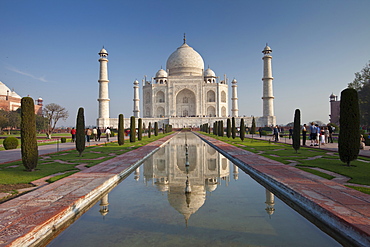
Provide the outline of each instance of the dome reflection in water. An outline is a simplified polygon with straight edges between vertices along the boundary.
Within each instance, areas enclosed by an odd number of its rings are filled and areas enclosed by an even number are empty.
[[[342,246],[292,209],[255,181],[224,157],[193,134],[189,132],[179,134],[165,146],[149,158],[128,177],[109,193],[109,199],[105,194],[99,202],[49,244],[49,246],[204,246],[208,245],[219,246]]]

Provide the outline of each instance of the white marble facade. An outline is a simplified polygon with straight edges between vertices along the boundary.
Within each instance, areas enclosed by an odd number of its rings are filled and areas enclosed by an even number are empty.
[[[236,117],[236,123],[239,124],[241,117],[239,117],[237,90],[237,81],[234,79],[232,83],[231,108],[229,112],[229,87],[226,75],[222,78],[218,77],[214,71],[209,68],[204,69],[204,61],[200,54],[187,44],[185,38],[183,44],[168,57],[165,70],[161,68],[151,80],[143,79],[142,95],[140,99],[138,87],[138,81],[134,81],[133,115],[137,117],[141,117],[146,126],[150,123],[158,122],[160,127],[164,124],[170,124],[173,128],[192,127],[198,127],[202,124],[207,123],[211,125],[216,121],[223,120],[226,127],[226,119],[231,116]],[[263,117],[255,117],[257,126],[270,126],[276,124],[276,119],[273,113],[272,79],[270,48],[266,46],[263,52],[265,54],[264,58],[263,95]],[[107,53],[105,49],[99,53],[100,57],[101,69],[99,81],[100,85],[99,102],[99,117],[97,121],[97,125],[102,128],[109,127],[117,128],[119,119],[106,117],[109,113],[108,83],[107,68]],[[252,122],[252,117],[243,117],[246,125],[250,127]],[[129,128],[129,117],[124,122],[125,128]],[[140,112],[139,105],[140,100],[143,103]],[[268,54],[266,54],[266,47],[268,48]]]

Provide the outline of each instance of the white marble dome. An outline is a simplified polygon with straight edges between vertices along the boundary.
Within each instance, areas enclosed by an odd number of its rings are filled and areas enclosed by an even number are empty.
[[[163,78],[168,76],[167,72],[165,70],[161,69],[156,73],[155,78]]]
[[[216,75],[214,71],[212,69],[208,68],[204,73],[204,77],[216,77]]]
[[[185,43],[181,46],[174,52],[170,55],[167,61],[166,67],[169,72],[169,76],[203,76],[204,66],[204,62],[202,58],[198,52],[197,52],[191,47]]]

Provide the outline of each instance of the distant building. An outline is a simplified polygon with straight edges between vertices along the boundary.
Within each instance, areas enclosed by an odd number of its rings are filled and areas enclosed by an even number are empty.
[[[4,83],[0,81],[0,110],[9,111],[15,111],[19,108],[21,107],[21,99],[22,97],[17,94],[14,90],[10,90]],[[38,98],[35,102],[35,113],[39,115],[42,115],[42,110],[43,102],[42,98]]]
[[[340,108],[340,101],[338,100],[338,96],[332,93],[329,98],[330,98],[330,112],[329,119],[330,123],[333,123],[339,126]]]

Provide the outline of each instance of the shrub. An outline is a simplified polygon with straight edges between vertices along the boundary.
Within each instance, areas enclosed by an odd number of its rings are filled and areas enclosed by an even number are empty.
[[[110,137],[114,137],[115,135],[115,133],[113,129],[111,129]]]
[[[295,110],[294,120],[293,135],[292,139],[293,143],[292,145],[296,152],[297,153],[300,147],[300,129],[301,129],[300,125],[301,121],[301,117],[300,110],[298,109]]]
[[[338,143],[338,150],[341,161],[345,163],[349,166],[351,161],[357,159],[359,151],[360,145],[359,146],[360,138],[360,129],[359,131],[360,123],[360,118],[358,98],[358,94],[356,90],[351,88],[347,88],[341,92],[340,111],[340,117],[339,121],[340,129]]]
[[[123,145],[124,143],[124,118],[123,114],[119,114],[118,132],[118,143],[119,145]]]
[[[142,120],[140,117],[138,120],[138,140],[142,140]]]
[[[242,118],[240,122],[240,138],[243,142],[245,138],[245,128],[244,119]]]
[[[76,149],[79,153],[80,158],[85,148],[85,125],[84,112],[84,108],[80,107],[78,111],[78,113],[76,121],[76,142],[75,140]]]
[[[23,97],[21,100],[21,140],[21,144],[22,162],[25,167],[28,171],[34,171],[37,165],[38,161],[38,150],[36,134],[36,119],[34,109],[34,100],[30,97]]]
[[[135,117],[133,116],[131,116],[130,121],[130,142],[136,142],[136,132],[135,121]]]
[[[16,149],[18,145],[18,139],[15,137],[8,137],[4,139],[3,144],[5,150]]]
[[[66,143],[66,138],[65,137],[61,137],[61,143]]]
[[[231,136],[231,122],[229,117],[227,120],[227,133],[226,133],[228,138],[232,137]]]
[[[236,118],[232,117],[232,124],[231,128],[232,138],[235,139],[236,135],[236,130],[235,119]]]
[[[151,134],[152,130],[151,126],[151,122],[149,122],[148,127],[148,138],[151,138]]]
[[[155,122],[154,125],[154,135],[157,136],[158,136],[158,122]]]

